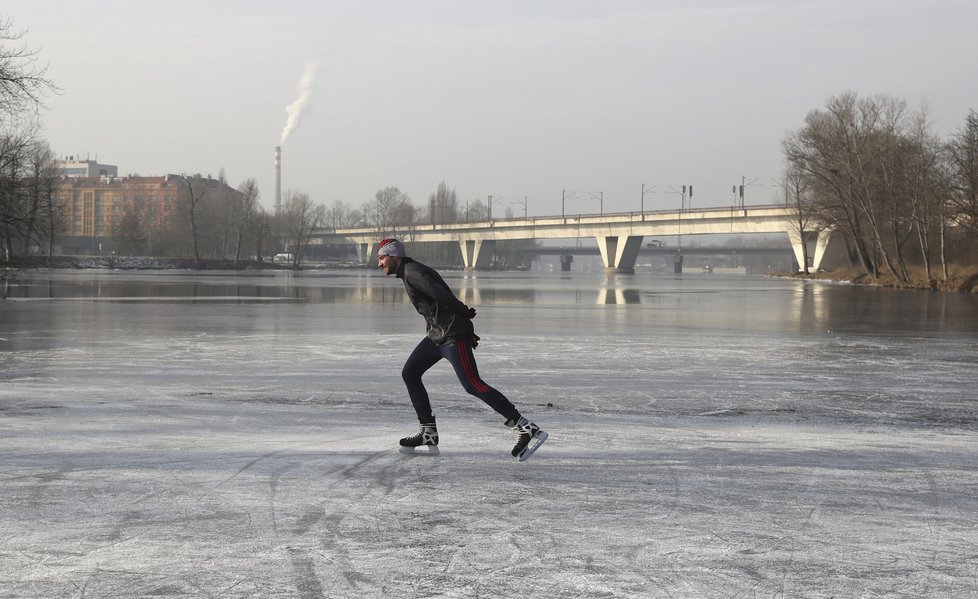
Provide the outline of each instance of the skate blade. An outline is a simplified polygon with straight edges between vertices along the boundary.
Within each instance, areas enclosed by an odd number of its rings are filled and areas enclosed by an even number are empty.
[[[421,456],[430,455],[438,455],[440,452],[437,446],[433,445],[424,445],[417,447],[412,447],[400,446],[399,449],[400,453],[408,455],[417,455]]]
[[[518,457],[519,462],[523,462],[527,461],[540,446],[549,438],[549,433],[540,430],[534,438],[535,443],[527,447]]]

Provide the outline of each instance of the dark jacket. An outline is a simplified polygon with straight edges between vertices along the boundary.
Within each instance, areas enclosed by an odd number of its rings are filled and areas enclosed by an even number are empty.
[[[437,345],[446,345],[458,339],[472,338],[473,330],[469,308],[459,300],[444,281],[437,271],[410,258],[404,258],[396,274],[404,283],[408,295],[416,310],[425,318],[427,325],[427,336]]]

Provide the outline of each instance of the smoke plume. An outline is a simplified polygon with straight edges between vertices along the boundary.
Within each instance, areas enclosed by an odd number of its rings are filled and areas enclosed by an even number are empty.
[[[302,113],[308,103],[311,92],[312,85],[317,67],[317,63],[307,63],[301,76],[297,84],[297,99],[286,107],[287,119],[285,126],[283,128],[279,145],[284,146],[287,140],[292,133],[299,125]]]

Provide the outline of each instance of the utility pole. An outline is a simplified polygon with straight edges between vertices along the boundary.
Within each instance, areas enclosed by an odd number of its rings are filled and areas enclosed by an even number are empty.
[[[565,218],[565,203],[567,199],[573,199],[574,195],[577,192],[571,191],[569,195],[566,190],[562,190],[562,218]]]
[[[693,191],[692,185],[683,185],[681,191],[682,192],[676,191],[676,193],[681,193],[681,212],[687,209],[691,208],[692,191]],[[687,192],[688,191],[690,201],[688,206],[686,202]]]
[[[603,216],[603,191],[601,191],[597,196],[593,191],[590,195],[592,200],[597,199],[599,200],[600,204],[600,215]]]
[[[655,193],[655,185],[648,189],[647,190],[644,183],[642,184],[641,199],[641,208],[640,208],[642,216],[642,220],[645,220],[644,199],[646,193]]]
[[[741,210],[745,208],[745,190],[748,185],[754,184],[757,180],[756,178],[749,182],[746,182],[746,177],[742,175],[742,182],[739,189],[740,203]]]

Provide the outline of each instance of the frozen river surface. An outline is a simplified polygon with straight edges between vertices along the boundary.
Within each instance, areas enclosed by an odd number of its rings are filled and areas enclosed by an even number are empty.
[[[978,597],[978,404],[978,302],[967,296],[887,291],[751,277],[445,273],[450,285],[480,312],[475,322],[483,341],[476,353],[482,375],[552,434],[532,461],[520,465],[507,454],[514,438],[490,410],[462,392],[446,364],[435,366],[426,379],[439,420],[442,454],[435,458],[402,456],[395,441],[418,427],[399,376],[402,363],[424,331],[397,282],[375,273],[352,271],[303,274],[48,272],[24,274],[5,289],[0,314],[0,597],[95,597],[456,597]]]

